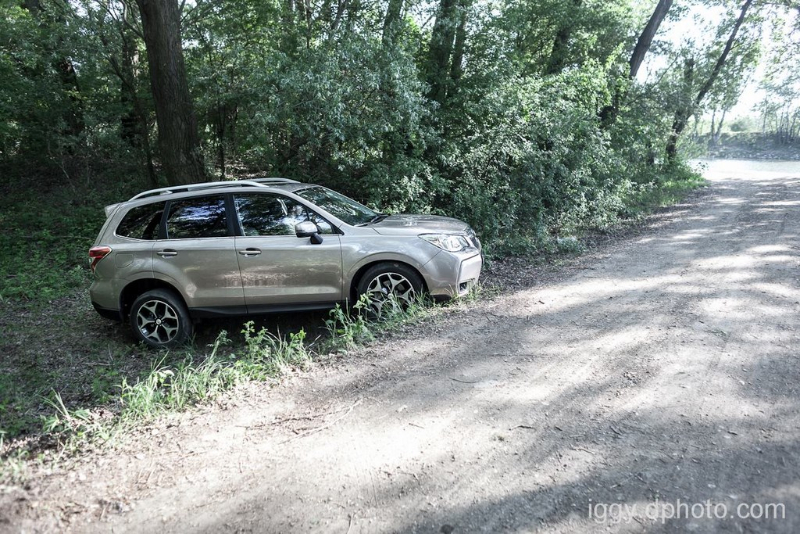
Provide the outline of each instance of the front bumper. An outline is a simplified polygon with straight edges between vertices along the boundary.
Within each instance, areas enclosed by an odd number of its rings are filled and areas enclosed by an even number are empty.
[[[451,253],[443,251],[436,255],[425,265],[423,274],[430,294],[435,300],[444,300],[466,295],[478,281],[483,263],[482,255],[475,249],[459,253]]]

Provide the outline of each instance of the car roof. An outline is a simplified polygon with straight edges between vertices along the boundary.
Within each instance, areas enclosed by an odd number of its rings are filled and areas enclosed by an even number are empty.
[[[207,182],[172,186],[144,191],[123,202],[104,207],[107,218],[122,205],[144,205],[150,202],[166,200],[176,198],[191,198],[194,194],[208,192],[219,192],[223,190],[235,189],[239,192],[243,190],[260,191],[280,190],[289,192],[293,192],[310,187],[314,187],[315,185],[284,178],[252,178],[254,179]]]

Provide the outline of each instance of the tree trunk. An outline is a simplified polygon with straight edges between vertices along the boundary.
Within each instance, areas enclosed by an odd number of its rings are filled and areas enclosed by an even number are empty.
[[[226,138],[228,111],[228,105],[218,102],[217,101],[215,123],[215,127],[217,150],[217,165],[220,170],[220,178],[224,180],[226,173]]]
[[[450,74],[451,79],[453,83],[453,90],[456,91],[461,78],[463,74],[463,61],[466,43],[466,31],[468,4],[462,0],[460,7],[459,20],[455,35]]]
[[[335,18],[332,24],[331,29],[332,32],[336,32],[340,26],[344,14],[348,7],[348,0],[339,0],[337,4],[337,8]]]
[[[433,30],[430,45],[428,63],[428,82],[430,86],[428,97],[440,104],[445,102],[449,83],[451,64],[451,59],[457,22],[456,0],[441,0]]]
[[[128,110],[120,117],[121,129],[121,138],[134,147],[140,147],[143,141],[135,103],[138,98],[136,92],[134,47],[128,38],[126,32],[122,29],[121,44],[121,65],[117,65],[116,59],[112,55],[110,59],[113,68],[120,79],[120,101],[123,107]],[[108,47],[107,39],[101,36],[102,43]],[[127,14],[123,12],[123,18]]]
[[[386,47],[393,43],[395,38],[400,21],[403,4],[403,0],[389,0],[389,2],[384,20],[382,36],[382,43],[384,47]]]
[[[747,13],[754,0],[746,0],[742,8],[730,35],[722,52],[716,63],[712,72],[700,89],[694,100],[694,108],[697,108],[713,85],[726,62],[729,54],[732,48],[739,30],[743,23]]]
[[[715,145],[715,138],[716,116],[717,108],[715,107],[712,111],[712,115],[711,120],[709,138],[708,143],[708,147],[711,148]]]
[[[199,182],[205,180],[205,172],[197,129],[197,125],[185,72],[180,29],[180,15],[177,2],[173,0],[136,0],[141,15],[157,121],[160,154],[167,181],[171,185]]]
[[[545,75],[554,75],[560,73],[566,65],[569,54],[569,42],[572,32],[573,21],[571,19],[559,28],[554,39],[552,50],[545,70]],[[572,5],[576,10],[582,6],[582,0],[572,0]]]
[[[660,26],[672,5],[673,0],[660,0],[638,39],[629,61],[629,67],[628,80],[634,80],[645,57]],[[616,120],[622,99],[624,98],[623,89],[617,87],[614,92],[611,104],[603,108],[600,113],[601,124],[606,128],[610,127]]]
[[[689,107],[682,106],[675,113],[675,119],[673,123],[672,131],[667,142],[666,151],[669,163],[672,164],[677,160],[677,141],[685,127],[687,121],[699,106],[706,95],[710,91],[720,72],[724,66],[735,41],[737,34],[743,23],[747,13],[754,0],[745,0],[740,12],[723,50],[714,67],[711,73],[702,85]]]
[[[691,115],[691,105],[690,101],[694,78],[694,68],[695,62],[693,58],[687,58],[684,63],[683,84],[682,98],[675,112],[671,132],[667,142],[666,149],[667,159],[670,164],[674,163],[677,159],[677,142],[687,123]]]
[[[635,79],[654,38],[657,31],[671,7],[673,0],[659,0],[659,1],[647,24],[638,39],[629,62],[630,69],[629,74],[629,79]]]
[[[57,65],[61,81],[65,89],[69,95],[69,100],[70,104],[65,114],[65,118],[67,125],[67,134],[74,136],[80,135],[85,130],[85,126],[81,98],[76,95],[80,95],[80,87],[76,71],[72,62],[69,58],[64,57],[59,60]]]
[[[721,132],[727,112],[727,109],[723,109],[722,114],[717,127],[716,131],[714,135],[714,146],[718,145],[721,136]]]

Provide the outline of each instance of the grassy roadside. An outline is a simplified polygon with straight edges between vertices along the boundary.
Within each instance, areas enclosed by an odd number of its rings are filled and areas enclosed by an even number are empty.
[[[631,220],[636,221],[658,209],[672,205],[679,202],[691,192],[707,185],[707,181],[699,175],[687,169],[683,169],[677,173],[662,180],[641,186],[628,200],[628,215]]]
[[[327,314],[319,313],[285,318],[307,325],[312,333],[262,318],[257,321],[217,321],[200,329],[191,347],[159,353],[132,344],[124,326],[98,319],[81,297],[52,300],[51,305],[62,309],[63,313],[49,313],[40,305],[32,308],[23,327],[10,332],[14,354],[2,364],[4,381],[0,385],[3,427],[0,433],[0,484],[22,480],[28,463],[49,464],[63,457],[98,447],[112,446],[124,438],[126,432],[166,414],[213,402],[221,395],[242,383],[254,381],[275,384],[286,374],[306,369],[314,361],[345,353],[403,325],[411,325],[442,311],[444,307],[421,303],[404,310],[398,309],[378,322],[367,320],[362,314],[337,307]],[[49,334],[38,343],[23,347],[23,341],[44,323]],[[86,330],[105,330],[98,338],[86,337]],[[49,352],[44,347],[60,343],[62,347]]]
[[[315,359],[363,345],[384,333],[439,313],[439,308],[418,306],[378,323],[367,322],[362,316],[337,309],[324,313],[261,318],[242,324],[241,320],[216,321],[199,330],[191,348],[159,354],[133,344],[125,326],[103,320],[90,307],[87,292],[89,277],[84,256],[102,222],[102,205],[126,196],[125,192],[114,193],[111,198],[69,200],[55,186],[36,199],[36,209],[22,197],[7,194],[0,202],[0,211],[8,230],[2,244],[7,252],[0,263],[0,349],[4,357],[0,360],[0,481],[23,479],[27,463],[51,461],[62,454],[115,443],[126,431],[162,415],[211,401],[245,381],[276,382],[285,373],[308,367]],[[695,175],[681,175],[639,188],[629,200],[623,220],[632,225],[654,209],[674,203],[705,182]],[[550,240],[549,258],[581,252],[581,239]],[[45,219],[54,223],[36,231],[34,224]]]

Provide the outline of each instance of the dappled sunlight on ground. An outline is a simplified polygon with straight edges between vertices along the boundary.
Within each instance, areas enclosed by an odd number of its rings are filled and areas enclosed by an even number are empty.
[[[709,168],[712,191],[682,217],[613,248],[605,257],[571,267],[570,276],[478,303],[474,308],[439,319],[415,336],[381,342],[367,351],[340,356],[270,392],[258,391],[222,418],[213,412],[182,417],[166,437],[155,436],[130,455],[108,456],[109,469],[161,474],[163,483],[152,485],[108,479],[94,481],[94,492],[136,491],[138,504],[121,515],[109,514],[88,530],[124,532],[142,531],[407,532],[534,532],[590,533],[607,528],[614,532],[798,532],[800,524],[800,316],[800,169],[771,168],[764,173],[735,163],[735,168]],[[674,501],[724,504],[730,512],[741,504],[784,503],[784,519],[647,517],[647,505]],[[632,517],[598,520],[591,507],[615,503],[639,510]]]
[[[450,325],[439,338],[385,346],[392,351],[349,370],[347,378],[336,372],[316,384],[318,394],[337,392],[336,406],[361,402],[339,428],[317,438],[302,438],[302,449],[281,449],[289,457],[277,460],[268,447],[254,454],[272,461],[276,478],[266,486],[255,483],[249,498],[232,500],[226,520],[253,514],[245,524],[299,526],[313,530],[340,528],[357,532],[392,531],[434,532],[450,524],[465,532],[508,530],[591,533],[600,525],[587,514],[592,503],[623,503],[643,509],[658,499],[727,503],[780,501],[792,507],[792,522],[734,521],[738,528],[794,532],[800,500],[797,467],[790,459],[800,454],[796,347],[800,345],[800,299],[798,231],[800,188],[760,176],[757,184],[741,178],[714,181],[714,195],[702,211],[653,236],[644,236],[609,258],[548,287],[523,290],[486,304],[467,316],[469,325]],[[615,523],[613,530],[713,531],[721,527],[718,519],[651,521],[641,514],[635,521]],[[310,498],[318,508],[303,520],[293,503]],[[211,530],[221,524],[217,515],[199,516],[197,526]],[[298,462],[316,473],[309,479],[283,467]]]

